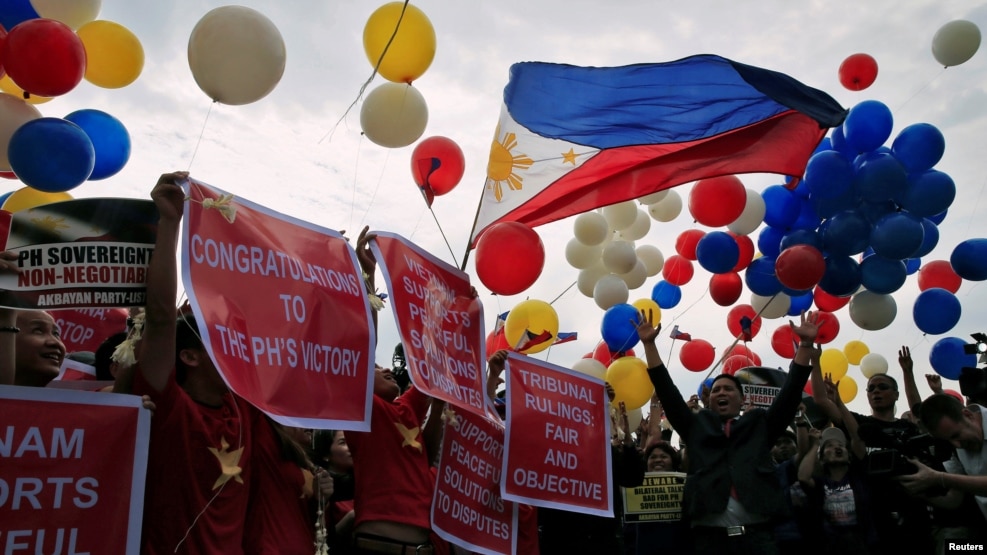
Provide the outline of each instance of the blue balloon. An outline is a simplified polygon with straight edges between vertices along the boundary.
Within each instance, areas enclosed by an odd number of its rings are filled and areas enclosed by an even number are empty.
[[[872,225],[888,214],[898,211],[898,206],[894,201],[888,200],[881,202],[862,202],[857,206],[856,210],[867,219],[868,222]]]
[[[802,313],[810,309],[814,300],[812,291],[811,291],[790,297],[790,306],[787,315],[792,316],[798,316]]]
[[[964,349],[966,342],[960,338],[952,337],[947,337],[938,340],[930,350],[930,364],[937,373],[944,378],[958,380],[964,367],[975,367],[977,363],[976,355],[966,354]]]
[[[0,207],[2,207],[4,203],[13,193],[15,191],[10,191],[1,195],[0,196]]]
[[[982,281],[987,280],[987,239],[980,238],[966,240],[958,244],[951,253],[950,262],[953,269],[961,278],[971,281]]]
[[[837,197],[845,193],[851,186],[855,170],[846,157],[836,151],[830,150],[815,154],[810,158],[805,171],[805,179],[806,185],[812,196],[831,198]]]
[[[681,300],[681,288],[664,280],[660,280],[653,288],[651,298],[663,309],[669,309],[675,307]]]
[[[953,293],[941,288],[930,288],[920,293],[916,299],[913,308],[913,318],[918,328],[925,333],[936,335],[944,333],[952,329],[959,321],[961,314],[961,307],[960,302]]]
[[[604,341],[612,352],[619,352],[628,350],[638,343],[639,337],[636,324],[639,320],[640,316],[636,308],[628,303],[613,305],[605,311],[601,324],[601,335]]]
[[[8,157],[12,170],[21,181],[32,188],[46,192],[62,192],[67,191],[85,182],[94,170],[95,154],[93,145],[87,134],[78,125],[59,118],[44,117],[29,121],[18,128],[11,137],[8,147]]]
[[[861,165],[855,175],[855,184],[863,200],[869,202],[880,202],[895,199],[902,195],[908,186],[908,179],[905,170],[891,154],[879,154],[873,156]]]
[[[931,168],[940,160],[944,153],[945,147],[945,138],[938,128],[928,123],[916,123],[908,126],[901,130],[894,140],[892,146],[893,153],[909,173],[922,172]]]
[[[935,170],[929,170],[922,173],[913,175],[908,178],[906,187],[900,201],[902,207],[918,217],[929,217],[939,214],[949,208],[956,196],[956,187],[954,182],[948,174]]]
[[[0,23],[8,32],[16,25],[26,20],[38,18],[39,15],[29,0],[3,0],[0,4]]]
[[[932,221],[937,226],[941,224],[944,220],[947,215],[948,211],[944,211],[927,218]]]
[[[832,149],[840,153],[850,161],[851,161],[857,156],[858,152],[854,152],[852,148],[848,144],[846,140],[843,126],[841,125],[832,129],[830,137]]]
[[[744,280],[751,292],[762,296],[769,297],[774,295],[782,290],[782,286],[775,273],[775,257],[763,256],[752,261],[745,270]]]
[[[761,195],[765,205],[765,215],[762,221],[770,226],[785,229],[792,225],[800,215],[800,200],[790,190],[781,185],[773,185],[766,188]]]
[[[116,174],[122,169],[129,159],[131,151],[131,143],[129,134],[121,122],[110,114],[95,109],[83,109],[71,113],[64,118],[81,127],[91,140],[94,148],[95,157],[94,168],[88,180],[101,180]]]
[[[921,221],[924,231],[923,241],[922,244],[918,250],[910,255],[910,258],[920,258],[932,252],[933,249],[937,246],[940,236],[938,228],[932,221],[927,218],[923,218]]]
[[[801,244],[806,244],[812,246],[821,251],[823,250],[821,237],[814,231],[805,229],[797,229],[785,235],[780,242],[780,250],[783,251],[790,247]]]
[[[884,103],[874,100],[865,100],[852,107],[843,124],[843,129],[848,147],[857,153],[868,152],[881,146],[889,137],[893,127],[893,117],[891,111]]]
[[[814,155],[820,152],[828,151],[833,150],[832,141],[829,137],[824,137],[816,147],[812,154]]]
[[[696,252],[697,261],[703,268],[712,273],[718,274],[731,271],[738,264],[740,251],[736,240],[726,232],[718,231],[712,231],[703,236],[697,243]]]
[[[891,149],[885,146],[881,146],[871,151],[859,154],[852,162],[854,173],[867,161],[875,159],[882,154],[891,154]]]
[[[711,390],[715,377],[711,377],[704,380],[698,387],[697,391],[697,395],[701,398],[703,397],[703,393],[704,389],[708,391]]]
[[[905,260],[906,267],[906,271],[907,275],[911,275],[918,271],[921,267],[921,258],[910,258]]]
[[[861,284],[868,290],[877,294],[890,294],[898,290],[905,282],[907,277],[906,264],[900,260],[890,260],[875,254],[864,258],[860,264],[861,278]]]
[[[801,199],[805,200],[810,196],[810,192],[807,184],[804,179],[799,179],[799,180],[795,187],[792,191],[794,195]]]
[[[871,231],[871,226],[861,214],[853,209],[839,213],[826,220],[820,228],[820,234],[824,250],[829,253],[839,255],[854,255],[863,252],[869,244]]]
[[[826,257],[825,262],[826,269],[822,278],[818,284],[821,289],[832,296],[845,297],[855,293],[860,286],[862,277],[860,268],[858,263],[848,256],[838,256],[832,255]]]
[[[785,234],[783,230],[770,226],[766,226],[758,233],[757,245],[758,249],[764,256],[775,257],[781,252],[780,243]]]
[[[831,198],[809,197],[818,217],[823,219],[831,217],[840,212],[856,208],[860,202],[860,197],[856,187],[851,187],[848,191],[839,197]]]
[[[874,225],[870,235],[870,244],[875,253],[890,259],[901,260],[908,258],[922,246],[924,238],[924,228],[920,219],[906,212],[899,212],[885,216]]]
[[[817,214],[814,204],[808,199],[802,199],[800,203],[800,208],[799,215],[789,228],[795,230],[815,230],[821,222],[821,218]],[[799,191],[796,188],[796,193]]]

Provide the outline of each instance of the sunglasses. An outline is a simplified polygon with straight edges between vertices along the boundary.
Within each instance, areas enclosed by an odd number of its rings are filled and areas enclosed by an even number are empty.
[[[872,392],[876,390],[881,391],[887,391],[892,389],[891,385],[884,383],[880,383],[876,384],[872,384],[867,386],[866,390],[868,393]]]

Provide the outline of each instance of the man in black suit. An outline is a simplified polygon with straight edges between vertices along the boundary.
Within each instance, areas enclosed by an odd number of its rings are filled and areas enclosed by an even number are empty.
[[[669,421],[686,444],[689,466],[684,495],[684,514],[692,523],[697,554],[772,555],[778,553],[773,539],[771,519],[784,513],[786,509],[771,457],[771,447],[793,419],[801,400],[801,392],[810,375],[813,343],[819,330],[815,313],[803,314],[799,325],[791,324],[793,333],[801,339],[787,379],[772,405],[767,409],[754,408],[741,414],[744,398],[740,382],[731,375],[722,374],[714,379],[707,408],[695,413],[688,407],[661,360],[654,342],[661,328],[652,326],[650,315],[642,313],[638,328],[649,366],[649,375]]]

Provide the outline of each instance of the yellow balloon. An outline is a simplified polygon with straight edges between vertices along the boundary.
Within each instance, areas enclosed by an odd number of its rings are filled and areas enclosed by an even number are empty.
[[[870,353],[869,348],[863,341],[853,340],[844,345],[843,351],[848,360],[849,364],[855,365],[859,365],[864,356]]]
[[[44,97],[35,95],[28,93],[14,83],[12,79],[5,73],[0,80],[0,90],[23,100],[31,104],[41,104],[50,101],[52,97]]]
[[[838,392],[841,400],[845,403],[849,403],[856,397],[858,390],[858,386],[856,382],[852,377],[844,376],[840,381],[838,385]]]
[[[363,42],[366,55],[372,66],[376,66],[378,74],[390,81],[400,83],[410,83],[419,77],[428,69],[434,58],[436,46],[436,38],[434,28],[426,15],[418,7],[402,2],[391,2],[380,7],[370,16],[364,29]]]
[[[510,347],[515,348],[522,343],[526,331],[533,335],[538,335],[546,331],[551,334],[552,340],[542,342],[520,351],[526,354],[541,352],[549,347],[557,336],[559,326],[557,313],[553,307],[547,302],[532,299],[521,302],[510,311],[505,322],[505,335]]]
[[[617,359],[611,363],[607,370],[606,381],[614,388],[615,398],[611,406],[616,407],[623,401],[628,411],[642,407],[648,402],[654,393],[654,389],[647,372],[647,365],[642,359],[631,356],[625,356]]]
[[[838,381],[846,375],[849,363],[845,354],[840,349],[831,348],[823,351],[820,357],[820,364],[823,375],[830,375],[833,382]]]
[[[42,205],[61,201],[70,200],[74,197],[64,192],[56,192],[52,193],[39,191],[30,187],[24,187],[10,194],[0,209],[13,213],[32,208]]]
[[[635,301],[631,304],[640,312],[647,316],[648,314],[652,319],[651,324],[656,327],[661,321],[661,310],[658,304],[650,298],[643,298]]]
[[[129,85],[139,77],[144,65],[144,50],[138,38],[127,28],[115,22],[103,20],[97,20],[85,24],[76,32],[84,45],[87,60],[85,74],[85,79],[96,86],[112,89],[119,88]]]

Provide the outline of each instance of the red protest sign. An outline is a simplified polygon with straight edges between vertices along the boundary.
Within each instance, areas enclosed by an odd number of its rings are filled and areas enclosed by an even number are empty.
[[[431,517],[433,530],[442,538],[478,553],[493,554],[516,553],[517,504],[502,500],[500,493],[501,466],[503,461],[504,431],[499,425],[476,415],[464,412],[456,416],[454,425],[447,423],[444,430],[441,457],[433,500]]]
[[[288,426],[368,431],[372,393],[374,340],[371,333],[371,314],[355,252],[339,233],[286,216],[241,198],[233,199],[224,192],[194,180],[189,180],[189,200],[185,206],[183,262],[183,280],[205,347],[233,391],[276,420]]]
[[[52,315],[60,331],[60,336],[66,348],[66,352],[90,351],[95,352],[102,342],[110,336],[117,333],[127,331],[127,323],[128,313],[127,309],[82,309],[53,311]]]
[[[4,426],[0,427],[0,550],[4,553],[134,554],[139,553],[150,418],[149,411],[142,409],[140,397],[100,393],[6,386],[0,386],[0,411],[4,416]]]
[[[511,501],[603,516],[613,516],[611,485],[611,456],[609,443],[610,423],[604,381],[512,352],[507,359],[506,371],[507,423],[505,462],[502,479],[503,497]]]
[[[12,215],[7,233],[0,241],[7,250],[18,254],[18,274],[0,274],[0,306],[52,309],[87,307],[103,308],[141,306],[145,304],[146,269],[155,243],[158,214],[153,202],[146,200],[115,198],[92,198],[61,201],[23,210]]]
[[[496,413],[485,399],[485,363],[482,304],[474,295],[467,274],[445,263],[398,235],[378,231],[371,245],[386,282],[393,310],[409,365],[409,374],[414,384],[423,392],[481,416],[496,418]]]

